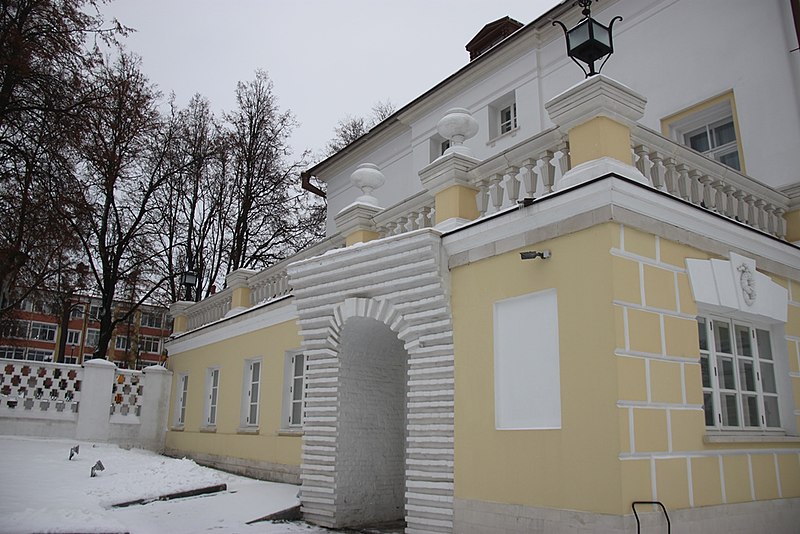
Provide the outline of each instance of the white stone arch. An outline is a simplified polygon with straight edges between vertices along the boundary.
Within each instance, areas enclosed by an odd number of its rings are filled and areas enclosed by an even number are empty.
[[[339,468],[339,415],[343,400],[339,377],[342,362],[339,357],[348,320],[354,318],[370,319],[384,324],[402,341],[407,357],[405,410],[407,419],[405,431],[405,517],[408,530],[416,532],[452,532],[453,504],[453,418],[454,392],[452,322],[440,260],[442,253],[439,236],[435,231],[421,230],[340,251],[293,265],[290,270],[307,364],[306,377],[306,421],[304,426],[301,499],[303,515],[307,520],[334,528],[345,526],[348,521],[337,508],[337,493],[341,493]]]

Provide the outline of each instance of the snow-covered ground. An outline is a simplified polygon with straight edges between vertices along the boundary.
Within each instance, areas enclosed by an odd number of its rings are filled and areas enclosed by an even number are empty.
[[[321,533],[330,531],[297,523],[262,522],[246,525],[250,521],[297,504],[298,486],[253,480],[202,467],[189,460],[174,459],[138,449],[124,450],[115,445],[32,438],[0,436],[0,533],[63,532],[128,532],[132,534],[190,534],[209,531],[220,533]],[[114,504],[215,485],[227,483],[227,491],[208,495],[113,509]],[[106,469],[90,479],[91,466],[100,461]],[[68,460],[70,447],[80,444],[80,452],[72,461]]]

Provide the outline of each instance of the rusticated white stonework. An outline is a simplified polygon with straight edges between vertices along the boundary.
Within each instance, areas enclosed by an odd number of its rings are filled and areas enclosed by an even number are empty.
[[[301,496],[303,518],[312,522],[336,528],[405,517],[407,533],[453,532],[453,430],[454,382],[452,320],[448,302],[439,233],[429,228],[355,246],[291,265],[289,270],[307,362]]]

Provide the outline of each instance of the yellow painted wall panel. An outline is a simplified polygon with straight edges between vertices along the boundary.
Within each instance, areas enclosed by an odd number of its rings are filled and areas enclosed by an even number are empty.
[[[636,452],[659,452],[668,450],[668,441],[666,411],[661,409],[634,409],[634,423],[635,445]]]
[[[657,403],[668,403],[679,404],[683,402],[682,387],[682,371],[680,363],[666,361],[650,360],[650,378],[651,400]]]
[[[630,514],[630,503],[639,500],[653,500],[652,489],[650,460],[646,459],[636,460],[624,460],[619,462],[622,482],[622,502],[627,504],[626,514]]]
[[[791,377],[791,381],[792,385],[795,404],[795,409],[800,410],[800,377],[795,376]]]
[[[667,355],[672,356],[687,358],[699,359],[699,343],[697,323],[695,319],[665,315],[664,318],[664,326]]]
[[[296,322],[292,320],[170,356],[170,367],[175,376],[170,404],[169,425],[174,425],[175,390],[178,376],[183,373],[189,373],[188,398],[184,430],[180,432],[168,431],[166,438],[166,447],[193,452],[230,456],[286,465],[299,465],[301,460],[301,438],[294,436],[278,436],[283,408],[283,390],[285,351],[300,347],[301,340],[299,336]],[[242,398],[245,381],[245,360],[261,358],[262,363],[258,434],[253,435],[237,433],[242,421]],[[216,432],[202,432],[205,422],[206,377],[209,366],[220,368]]]
[[[618,514],[628,513],[620,500],[619,444],[620,440],[616,354],[617,330],[610,280],[612,276],[611,245],[614,233],[619,234],[619,225],[605,224],[534,245],[552,250],[553,256],[545,262],[520,262],[518,252],[514,251],[453,269],[451,276],[455,355],[455,493],[458,498]],[[561,430],[496,430],[494,416],[494,369],[492,325],[494,302],[552,288],[557,289],[561,388]],[[585,257],[593,257],[592,269],[585,269]],[[599,495],[596,490],[599,486],[608,489]]]
[[[621,301],[627,303],[641,304],[640,269],[639,262],[630,259],[619,257],[613,257],[612,261],[613,273],[613,282],[614,300]]]
[[[704,252],[685,245],[661,238],[659,242],[660,260],[665,263],[682,268],[686,268],[685,261],[687,257],[691,258],[708,260],[710,256]]]
[[[800,349],[800,345],[798,342],[791,340],[787,340],[788,352],[788,360],[790,372],[796,373],[800,372],[800,359],[798,356],[798,352]]]
[[[645,366],[645,360],[641,358],[618,357],[617,362],[619,389],[619,399],[629,401],[647,401],[646,375]]]
[[[662,354],[661,332],[660,319],[659,314],[637,309],[628,309],[628,331],[631,351],[658,354]]]
[[[747,456],[743,455],[723,456],[723,465],[727,503],[746,502],[752,501],[751,495],[749,470]]]
[[[689,507],[687,459],[685,458],[656,459],[656,483],[658,500],[662,502],[668,509],[680,509]]]
[[[775,459],[773,454],[759,455],[755,454],[751,456],[754,484],[755,494],[756,500],[763,500],[776,499],[779,497],[777,476],[776,477]]]
[[[605,156],[611,157],[629,165],[633,164],[630,146],[630,128],[612,119],[605,117],[596,117],[571,129],[568,134],[570,145],[570,160],[573,167]]]
[[[644,265],[644,281],[646,306],[673,311],[677,311],[675,272],[650,265]]]
[[[615,346],[620,349],[625,349],[626,345],[625,338],[625,328],[624,317],[625,311],[624,307],[615,304],[614,309],[614,322],[615,342]]]
[[[789,280],[789,294],[790,300],[795,301],[800,301],[800,281]],[[800,210],[797,211],[798,215],[800,215]]]
[[[702,410],[671,410],[670,412],[672,443],[672,451],[696,451],[704,449],[703,437],[705,433],[705,425],[704,412]]]
[[[629,410],[628,408],[618,408],[619,423],[618,421],[619,428],[620,450],[623,453],[627,453],[631,452],[630,441],[630,433]]]
[[[718,505],[723,503],[721,480],[719,469],[719,462],[718,457],[694,457],[690,458],[692,475],[693,497],[693,503],[695,507]]]
[[[689,404],[702,405],[703,401],[702,380],[701,367],[699,363],[695,364],[686,363],[684,366],[686,397],[686,403]]]
[[[780,474],[780,479],[783,498],[795,498],[800,497],[800,456],[796,453],[778,454],[778,462]]]
[[[784,216],[787,222],[787,227],[786,240],[790,242],[800,240],[800,210],[796,210],[786,213]]]
[[[636,230],[626,226],[624,229],[624,249],[628,252],[653,259],[656,259],[656,239],[654,235]]]
[[[788,307],[788,320],[786,326],[786,335],[794,337],[800,337],[800,306],[797,306],[790,303]]]
[[[698,314],[697,307],[691,288],[687,273],[677,273],[678,289],[678,294],[680,307],[679,311],[682,313],[692,315],[694,316]]]

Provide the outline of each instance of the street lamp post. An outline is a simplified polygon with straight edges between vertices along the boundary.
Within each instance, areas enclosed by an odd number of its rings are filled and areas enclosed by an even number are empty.
[[[185,301],[194,301],[193,293],[193,289],[197,283],[197,273],[191,270],[188,270],[181,274],[181,283],[185,288]]]

